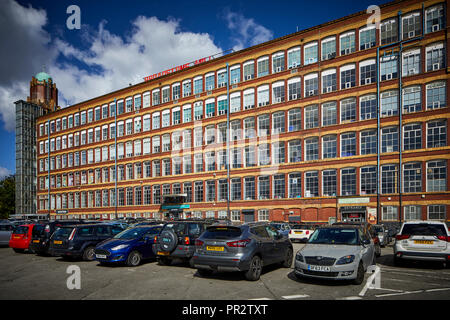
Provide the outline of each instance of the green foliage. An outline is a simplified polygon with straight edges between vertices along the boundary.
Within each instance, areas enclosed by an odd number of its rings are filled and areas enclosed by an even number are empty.
[[[14,214],[15,212],[15,176],[11,175],[6,177],[0,181],[0,219],[5,219]]]

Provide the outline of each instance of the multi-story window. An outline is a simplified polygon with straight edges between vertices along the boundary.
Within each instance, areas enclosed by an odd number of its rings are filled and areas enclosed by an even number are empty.
[[[336,57],[336,38],[337,37],[333,36],[332,37],[328,37],[322,40],[321,43],[321,59],[322,61],[331,59]]]
[[[300,108],[296,108],[288,111],[288,131],[291,132],[301,130],[301,110]]]
[[[375,130],[367,130],[361,132],[361,136],[360,143],[361,147],[360,148],[361,155],[373,154],[377,153],[377,131]]]
[[[381,116],[384,117],[393,116],[398,114],[398,91],[396,90],[389,90],[391,91],[382,92],[381,95]]]
[[[435,32],[443,29],[445,25],[445,19],[444,8],[443,4],[441,4],[428,8],[425,12],[425,25],[426,33]]]
[[[394,79],[398,77],[398,57],[396,53],[392,53],[394,54],[391,54],[380,57],[380,81],[389,80],[390,80]]]
[[[270,134],[270,124],[269,115],[265,114],[263,115],[258,116],[258,133],[257,131],[258,137],[261,137],[266,136]]]
[[[343,168],[345,169],[341,169],[341,194],[344,195],[355,195],[356,193],[356,169],[354,168]]]
[[[268,144],[260,144],[258,147],[258,155],[259,165],[269,165],[270,163],[270,148]]]
[[[318,144],[318,137],[312,137],[304,140],[305,146],[305,159],[306,161],[313,160],[318,160],[319,155]]]
[[[396,152],[399,150],[398,131],[398,127],[387,127],[381,129],[381,151],[382,153],[389,152]]]
[[[304,96],[307,97],[317,95],[318,93],[319,87],[318,89],[319,84],[318,75],[317,73],[311,73],[313,74],[309,74],[304,77]]]
[[[277,112],[272,115],[272,123],[273,121],[272,128],[272,134],[277,134],[284,133],[285,131],[285,113],[282,111],[278,112]]]
[[[228,186],[227,179],[219,179],[218,182],[218,201],[226,201],[228,198]]]
[[[192,169],[191,156],[189,155],[185,156],[183,156],[183,174],[192,173]]]
[[[310,172],[305,172],[305,192],[304,196],[307,197],[315,197],[319,196],[319,189],[318,184],[319,186],[318,175],[318,171],[308,171]]]
[[[285,100],[285,88],[284,81],[278,81],[280,82],[273,83],[272,86],[272,102],[273,104],[276,103],[284,102]]]
[[[403,40],[415,37],[421,34],[422,32],[421,30],[422,20],[420,12],[413,12],[402,17],[402,38]]]
[[[183,97],[187,97],[191,95],[192,93],[192,91],[191,80],[184,80],[182,83],[182,93]]]
[[[255,98],[254,89],[248,89],[243,92],[243,102],[244,110],[246,110],[251,109],[255,107]]]
[[[435,160],[427,162],[427,179],[426,183],[427,183],[426,191],[428,192],[443,191],[447,191],[446,183],[447,177],[447,165],[446,160]]]
[[[381,45],[382,45],[398,41],[398,23],[397,18],[392,18],[392,19],[385,21],[380,24],[380,41]]]
[[[312,42],[307,44],[303,47],[304,49],[304,65],[307,65],[315,63],[318,61],[318,42]]]
[[[230,111],[231,113],[238,112],[241,110],[241,97],[240,92],[235,92],[231,94],[230,95]]]
[[[446,83],[442,81],[438,81],[426,85],[426,100],[427,110],[442,108],[446,107]]]
[[[348,98],[350,99],[345,99],[340,102],[341,106],[340,105],[341,117],[341,123],[353,122],[356,121],[356,98]]]
[[[255,177],[245,177],[244,180],[244,200],[254,200],[256,199],[255,192]]]
[[[336,158],[337,156],[337,139],[336,135],[327,135],[322,138],[322,157],[323,159],[330,158]]]
[[[299,99],[301,96],[301,81],[300,77],[296,77],[296,78],[289,79],[287,82],[288,86],[288,99],[289,101]]]
[[[295,68],[301,65],[301,51],[300,47],[294,47],[296,48],[292,48],[287,51],[288,63],[288,69]]]
[[[285,57],[284,52],[279,52],[272,55],[272,73],[275,73],[280,72],[285,70]]]
[[[419,49],[415,49],[407,51],[403,53],[402,54],[402,76],[409,76],[419,74],[421,70],[420,59],[421,61],[420,52],[420,47]]]
[[[427,72],[441,69],[445,67],[445,56],[444,45],[443,43],[439,43],[426,47],[426,70]]]
[[[244,148],[245,166],[246,167],[251,167],[256,166],[256,147],[252,145]]]
[[[200,94],[203,90],[203,78],[202,76],[198,76],[193,79],[193,91],[195,95]]]
[[[301,160],[301,141],[299,140],[291,140],[293,141],[289,141],[288,146],[289,157],[289,161],[290,163],[295,162],[300,162]]]
[[[194,183],[194,202],[203,202],[204,200],[203,185],[203,181],[197,181],[195,182]]]
[[[356,155],[356,133],[352,132],[348,132],[350,133],[345,133],[341,134],[341,157],[353,156]]]
[[[322,80],[322,93],[326,93],[334,91],[338,90],[337,89],[337,82],[336,69],[330,69],[325,71],[324,70],[321,74]]]
[[[257,60],[257,75],[258,77],[262,77],[269,74],[269,57],[267,56],[263,57],[262,57]]]
[[[201,154],[195,154],[194,157],[194,172],[198,173],[199,172],[203,172],[203,154],[199,153]]]
[[[153,173],[152,171],[152,176],[155,177],[161,176],[161,169],[160,160],[153,160],[152,165]]]
[[[215,201],[215,193],[216,195],[215,188],[215,182],[214,180],[210,181],[212,180],[208,181],[206,181],[206,201],[209,202]]]
[[[271,198],[270,197],[270,177],[268,176],[262,176],[258,177],[258,199],[262,200]]]
[[[397,183],[398,181],[398,174],[397,165],[393,164],[387,164],[389,165],[385,165],[381,166],[381,193],[384,194],[397,193],[398,191]]]
[[[421,149],[422,147],[422,127],[420,123],[411,123],[413,124],[408,124],[403,126],[403,150],[408,150]]]
[[[405,221],[412,220],[422,220],[421,207],[420,205],[406,205],[408,206],[404,206],[404,219]]]
[[[426,217],[430,220],[443,220],[445,221],[447,216],[446,213],[446,206],[444,205],[428,205],[427,207],[428,213],[428,217]]]
[[[181,114],[180,107],[176,107],[172,109],[172,125],[175,125],[181,123]]]
[[[349,54],[353,52],[355,52],[355,31],[351,31],[344,34],[340,35],[340,55],[344,55]]]
[[[405,163],[403,166],[403,191],[406,192],[421,192],[422,190],[422,166],[420,162],[415,162],[417,163]]]
[[[407,113],[418,112],[422,110],[421,88],[420,86],[412,86],[403,89],[403,95],[402,93],[403,102],[402,100],[403,106],[403,114]]]
[[[356,68],[354,64],[349,64],[351,65],[347,65],[340,68],[340,85],[341,89],[345,89],[350,88],[356,86]]]
[[[153,197],[152,195],[153,200],[153,204],[161,204],[161,186],[159,185],[153,185]]]
[[[244,138],[246,139],[250,139],[255,137],[256,136],[255,123],[255,119],[254,117],[251,117],[244,119]]]
[[[373,119],[377,117],[377,100],[376,95],[365,95],[367,96],[362,96],[360,99],[360,120],[364,120]]]
[[[212,72],[205,75],[205,89],[206,91],[210,91],[214,89],[215,87],[215,76],[214,72]]]
[[[172,100],[174,101],[176,101],[182,96],[180,95],[181,91],[181,86],[179,82],[172,84]]]
[[[447,128],[447,121],[444,119],[440,119],[438,120],[434,120],[427,123],[427,148],[431,148],[442,147],[447,145],[447,133],[446,135]]]
[[[301,173],[290,173],[288,178],[289,180],[289,198],[300,198],[301,196]]]
[[[337,173],[335,169],[330,169],[332,170],[326,170],[322,171],[322,195],[325,196],[336,196],[337,190]]]
[[[382,215],[381,217],[383,221],[394,221],[398,220],[398,207],[396,206],[382,206]]]
[[[255,74],[254,63],[254,61],[248,61],[243,64],[243,73],[244,81],[250,80],[254,78]]]
[[[273,158],[272,163],[275,164],[281,164],[285,163],[285,146],[284,142],[274,142],[276,143],[272,143],[272,154]]]
[[[359,34],[359,38],[360,50],[363,50],[368,49],[375,46],[376,44],[376,27],[375,25],[371,25],[360,29]]]
[[[304,111],[305,123],[305,129],[309,129],[318,127],[319,125],[318,105],[313,105],[305,107]]]
[[[278,199],[285,198],[285,175],[283,174],[278,174],[273,176],[273,197],[274,199]]]
[[[377,168],[374,166],[370,166],[366,167],[362,167],[360,170],[360,181],[361,195],[370,194],[375,194],[377,190]]]
[[[191,122],[192,120],[192,108],[190,104],[183,106],[183,123]]]
[[[269,96],[270,92],[269,89],[269,85],[263,85],[257,88],[257,97],[258,107],[264,106],[269,104]]]

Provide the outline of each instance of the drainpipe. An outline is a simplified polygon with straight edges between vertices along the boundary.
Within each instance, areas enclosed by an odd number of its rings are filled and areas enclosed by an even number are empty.
[[[115,107],[115,151],[115,217],[117,220],[117,208],[118,202],[117,183],[117,179],[118,175],[117,168],[117,159],[118,155],[117,150],[117,130],[118,132],[117,123],[117,101],[118,100],[114,99]]]
[[[227,131],[226,135],[227,161],[226,165],[227,167],[227,219],[231,221],[230,204],[231,193],[230,176],[230,150],[229,146],[230,138],[230,99],[229,84],[230,80],[229,73],[229,65],[227,62],[226,66],[227,70],[227,108],[226,112],[227,116]]]
[[[50,192],[51,184],[50,173],[51,169],[50,152],[50,120],[48,120],[48,161],[48,218],[50,221],[51,213],[51,205]]]

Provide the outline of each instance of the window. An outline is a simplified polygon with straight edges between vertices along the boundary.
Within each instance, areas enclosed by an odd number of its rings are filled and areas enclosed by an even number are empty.
[[[228,74],[226,69],[222,69],[218,71],[217,72],[217,87],[219,88],[223,87],[226,87],[228,82],[227,79]]]
[[[273,158],[272,163],[275,164],[280,164],[285,163],[285,146],[284,142],[274,142],[276,143],[272,143],[272,152]]]
[[[383,206],[382,209],[382,220],[385,221],[394,220],[398,220],[398,207],[394,206]]]
[[[341,89],[345,89],[354,87],[356,84],[356,72],[355,65],[351,64],[353,65],[350,65],[344,66],[340,68],[340,79]]]
[[[375,130],[368,130],[366,131],[362,131],[361,134],[361,155],[376,154],[377,152],[377,131]]]
[[[322,171],[322,187],[323,191],[322,194],[324,196],[336,196],[337,190],[337,177],[336,170],[332,169],[334,170],[326,170]]]
[[[215,182],[214,180],[212,181],[206,181],[206,201],[209,202],[215,201]]]
[[[403,16],[402,19],[402,39],[407,39],[415,37],[421,34],[421,27],[422,21],[421,16],[419,12],[415,12],[410,14]]]
[[[201,120],[203,117],[203,102],[201,101],[199,101],[194,103],[194,120]]]
[[[345,133],[341,134],[341,157],[353,156],[356,155],[356,133],[352,132],[348,133]]]
[[[160,123],[160,113],[158,112],[156,112],[152,114],[152,129],[154,129],[152,130],[159,129],[161,124]]]
[[[284,174],[273,175],[273,198],[276,199],[280,199],[285,198],[285,178]]]
[[[270,163],[270,148],[268,144],[262,144],[258,146],[258,153],[259,165],[269,165]]]
[[[398,174],[397,165],[393,164],[388,164],[390,165],[385,165],[381,166],[381,192],[382,194],[386,194],[397,193],[398,191],[397,183],[398,181]]]
[[[305,197],[315,197],[319,196],[318,189],[318,171],[311,171],[309,172],[305,172]]]
[[[377,100],[376,95],[368,95],[360,98],[360,119],[363,120],[373,119],[377,117]]]
[[[373,26],[370,26],[360,29],[359,34],[360,50],[363,50],[368,49],[375,46],[376,44],[376,28],[373,24]]]
[[[153,204],[161,204],[161,189],[160,185],[154,185],[153,188]]]
[[[336,57],[336,39],[333,35],[333,37],[329,37],[322,40],[321,45],[321,59],[322,61],[331,59]]]
[[[408,87],[403,89],[403,95],[402,93],[403,103],[403,113],[405,114],[407,113],[418,112],[422,110],[421,88],[420,86],[411,86],[413,87]]]
[[[262,200],[271,198],[270,197],[270,180],[269,182],[270,177],[268,176],[260,176],[262,177],[258,177],[258,199]]]
[[[155,160],[151,163],[153,164],[152,167],[153,169],[152,176],[155,177],[161,176],[161,167],[160,160]]]
[[[256,147],[254,146],[248,146],[244,148],[245,163],[245,167],[252,167],[256,165],[256,157],[255,159],[256,153]]]
[[[427,162],[427,192],[446,191],[446,184],[447,174],[446,176],[447,169],[447,165],[445,160],[435,160]]]
[[[408,150],[421,149],[422,147],[422,127],[420,123],[413,123],[415,124],[410,124],[404,125],[403,130],[403,150]]]
[[[175,125],[181,123],[181,114],[180,107],[176,107],[172,109],[172,125]]]
[[[228,198],[228,186],[227,179],[219,179],[218,182],[218,201],[226,201]]]
[[[151,153],[157,153],[161,152],[160,145],[160,136],[155,136],[153,137],[152,138],[152,148],[153,152]]]
[[[399,147],[398,142],[398,127],[387,127],[381,129],[381,151],[382,153],[389,152],[397,152]]]
[[[318,154],[319,156],[318,147],[318,137],[314,137],[306,139],[305,140],[305,159],[306,161],[313,160],[318,160]]]
[[[284,52],[280,52],[272,55],[272,73],[275,73],[280,72],[285,70],[285,57]]]
[[[381,45],[382,45],[398,41],[398,22],[396,18],[380,23],[380,39]]]
[[[356,121],[356,98],[350,98],[341,101],[341,123],[353,122]]]
[[[393,116],[398,114],[398,91],[394,90],[390,90],[392,91],[382,92],[381,95],[381,116],[384,117]]]
[[[445,56],[444,47],[443,43],[439,43],[431,46],[426,47],[426,70],[427,72],[441,69],[445,67]]]
[[[215,77],[214,72],[212,72],[205,75],[205,89],[206,91],[210,91],[214,89],[215,87]]]
[[[321,75],[322,75],[322,93],[326,93],[330,92],[335,91],[337,90],[336,69],[328,69],[330,70],[323,71]]]
[[[230,111],[231,113],[238,112],[241,110],[241,97],[240,92],[235,92],[231,94],[230,95]],[[224,101],[226,101],[225,99]]]
[[[300,198],[301,196],[301,173],[290,173],[289,176],[289,198]]]
[[[194,157],[194,172],[198,173],[199,172],[203,172],[203,154],[195,154]]]
[[[318,75],[317,73],[313,73],[313,74],[306,75],[304,78],[304,91],[305,89],[304,96],[306,97],[313,96],[318,94]]]
[[[427,110],[442,108],[446,107],[446,83],[444,82],[436,82],[426,85],[426,98]]]
[[[352,31],[344,34],[340,36],[340,55],[344,55],[349,54],[353,52],[355,52],[355,33],[356,32]]]
[[[318,61],[318,42],[311,42],[313,43],[306,44],[304,47],[304,66],[315,63]]]
[[[221,96],[217,98],[218,111],[218,115],[223,115],[227,113],[228,108],[228,104],[227,97],[225,96]]]
[[[256,136],[255,125],[255,121],[254,117],[251,117],[244,119],[244,138],[246,139],[250,139],[255,137]]]
[[[230,150],[230,156],[232,161],[231,166],[232,164],[232,168],[241,168],[242,166],[242,157],[241,148],[234,148]]]
[[[205,101],[205,118],[207,118],[215,116],[215,108],[216,110],[215,103],[215,99],[213,98],[214,99],[209,99]],[[233,100],[232,98],[231,104],[233,110]],[[239,95],[238,98],[239,100]]]
[[[264,76],[269,74],[269,62],[268,57],[262,57],[257,60],[257,76],[260,77]]]
[[[287,131],[291,132],[301,130],[301,109],[299,108],[295,108],[297,109],[292,109],[288,111],[288,122],[289,130]]]
[[[192,111],[190,103],[189,105],[187,105],[183,106],[183,123],[191,122],[192,120]]]
[[[397,53],[392,53],[394,54],[391,54],[380,57],[380,81],[389,80],[390,80],[394,79],[398,77],[398,60]]]
[[[330,158],[336,158],[337,156],[337,139],[336,135],[327,135],[329,136],[324,136],[322,139],[322,157],[323,159]]]
[[[300,47],[297,47],[290,49],[287,51],[288,61],[288,67],[289,69],[298,67],[301,63],[301,52]]]
[[[285,114],[282,110],[281,112],[277,112],[272,115],[273,126],[272,127],[272,134],[277,134],[286,132],[285,131]]]
[[[295,162],[300,162],[301,160],[301,141],[299,140],[292,140],[294,141],[289,141],[288,145],[289,153],[289,161],[290,163]]]
[[[200,94],[203,90],[203,79],[200,75],[199,77],[195,77],[193,81],[194,85],[194,88],[193,88],[195,96],[196,94]]]
[[[341,194],[345,196],[346,195],[355,195],[356,193],[356,169],[354,168],[346,168],[341,170]]]
[[[364,61],[359,64],[360,68],[360,85],[364,85],[374,83],[376,82],[376,72],[377,74],[376,66],[376,62],[373,58],[372,60],[368,60]]]
[[[287,83],[288,83],[288,99],[289,101],[299,99],[301,96],[301,81],[300,77],[296,77],[298,78],[289,79]]]
[[[250,109],[254,108],[255,104],[255,100],[254,89],[248,89],[243,92],[243,102],[244,110]]]
[[[409,205],[404,207],[404,219],[407,220],[422,220],[421,207],[422,206],[416,205]]]
[[[252,61],[248,61],[250,62],[245,62],[243,65],[243,73],[244,81],[253,79],[255,74],[254,66],[254,62]]]
[[[429,205],[427,206],[428,212],[428,219],[431,220],[446,220],[446,206],[444,205]]]
[[[426,33],[435,32],[443,29],[445,25],[444,7],[442,3],[433,7],[429,8],[425,11],[425,23]]]
[[[421,58],[420,55],[420,49],[415,49],[403,53],[402,56],[402,75],[405,76],[409,76],[419,74],[421,70],[420,63]]]
[[[194,202],[203,202],[203,182],[201,181],[196,181],[194,184],[194,193],[195,195]]]
[[[231,200],[241,200],[241,179],[239,178],[235,178],[231,179]]]
[[[147,92],[143,94],[143,108],[146,108],[150,106],[150,92]]]
[[[256,199],[255,194],[255,177],[247,177],[245,178],[244,179],[244,200],[254,200]]]
[[[369,167],[363,167],[360,172],[361,174],[360,178],[361,186],[361,195],[370,194],[375,194],[377,191],[377,169],[374,165]]]
[[[441,120],[436,120],[428,122],[427,125],[427,148],[431,148],[442,147],[447,145],[447,134],[446,136],[447,121],[444,119],[439,119]]]
[[[403,165],[403,188],[404,192],[421,192],[422,190],[422,167],[420,162],[416,162],[418,163],[407,163]]]
[[[258,137],[266,136],[270,134],[270,124],[269,115],[265,114],[263,115],[258,116]]]
[[[318,105],[313,105],[305,107],[304,113],[305,121],[305,129],[310,129],[318,127],[319,116],[318,115]]]
[[[191,80],[186,80],[182,82],[182,91],[183,97],[187,97],[191,95]]]

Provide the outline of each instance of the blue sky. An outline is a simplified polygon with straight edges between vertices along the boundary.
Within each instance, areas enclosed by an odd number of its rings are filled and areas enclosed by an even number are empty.
[[[175,66],[230,49],[239,50],[332,20],[367,9],[371,5],[378,5],[388,2],[375,0],[305,1],[281,0],[277,1],[246,0],[238,1],[158,1],[131,0],[123,1],[92,0],[88,1],[64,0],[0,0],[0,39],[2,47],[11,49],[0,51],[0,66],[3,76],[0,80],[0,137],[2,153],[0,160],[0,178],[6,174],[15,172],[14,101],[27,98],[31,77],[42,70],[43,64],[59,89],[59,104],[64,107],[141,81],[143,77]],[[72,3],[78,5],[81,11],[81,29],[69,30],[65,24],[70,15],[65,12]]]

